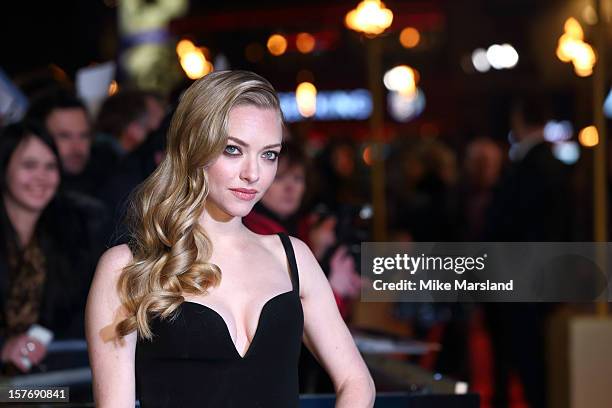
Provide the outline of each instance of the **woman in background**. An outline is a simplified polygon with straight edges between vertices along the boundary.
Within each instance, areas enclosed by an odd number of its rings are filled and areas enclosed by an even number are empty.
[[[88,277],[85,272],[93,270],[94,256],[87,246],[88,238],[73,210],[57,192],[60,181],[59,156],[52,139],[42,128],[30,123],[8,126],[0,137],[0,184],[2,195],[0,202],[0,287],[0,341],[3,372],[8,375],[28,371],[43,360],[46,354],[46,347],[35,338],[28,335],[28,329],[33,325],[43,326],[57,338],[83,337],[82,317]]]

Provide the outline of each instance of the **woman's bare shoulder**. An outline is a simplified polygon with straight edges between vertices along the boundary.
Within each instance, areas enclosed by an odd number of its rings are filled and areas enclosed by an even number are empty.
[[[292,245],[297,265],[299,280],[300,278],[300,291],[302,298],[309,293],[318,293],[320,289],[321,285],[327,285],[327,280],[318,262],[309,246],[305,242],[298,238],[290,235],[291,246]]]
[[[289,236],[295,255],[298,267],[300,263],[306,264],[314,262],[318,264],[311,250],[305,242],[298,238],[293,236]]]
[[[119,273],[132,261],[133,257],[132,253],[128,245],[122,244],[107,249],[102,255],[98,263],[98,270]]]

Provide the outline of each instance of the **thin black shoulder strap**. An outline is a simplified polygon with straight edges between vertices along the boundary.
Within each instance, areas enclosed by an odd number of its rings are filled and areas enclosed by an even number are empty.
[[[293,286],[293,290],[299,292],[299,277],[297,263],[295,257],[294,251],[289,236],[283,232],[279,232],[278,235],[280,238],[284,248],[288,261],[289,261],[290,271]]]

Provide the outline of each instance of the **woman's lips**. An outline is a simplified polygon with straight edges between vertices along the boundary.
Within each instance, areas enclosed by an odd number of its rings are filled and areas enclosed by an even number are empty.
[[[46,187],[37,187],[35,188],[31,188],[27,190],[27,193],[32,197],[38,199],[46,198],[48,196],[49,192],[50,189]]]
[[[240,199],[245,201],[249,201],[254,199],[256,195],[257,191],[256,190],[242,189],[230,189],[235,196]]]

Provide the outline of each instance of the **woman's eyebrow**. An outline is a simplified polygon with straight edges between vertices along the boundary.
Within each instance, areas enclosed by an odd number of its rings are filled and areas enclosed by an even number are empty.
[[[229,136],[228,139],[231,140],[244,147],[249,147],[248,143],[247,143],[244,141],[235,137]],[[280,143],[276,143],[278,144],[273,144],[264,146],[263,149],[267,149],[275,147],[280,147],[283,145]]]

